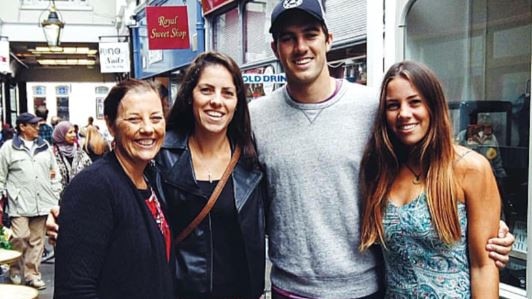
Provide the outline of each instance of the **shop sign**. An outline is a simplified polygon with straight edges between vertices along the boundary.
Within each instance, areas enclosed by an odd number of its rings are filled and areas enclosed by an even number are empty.
[[[128,42],[100,42],[99,45],[100,65],[101,69],[101,73],[121,73],[130,72],[129,47]]]
[[[186,6],[152,6],[150,7],[146,7],[146,15],[148,34],[148,46],[149,50],[166,49],[186,49],[190,48],[187,8]]]
[[[206,15],[230,3],[234,2],[234,0],[201,0],[202,4],[203,14]]]
[[[0,73],[7,74],[7,73],[11,73],[10,64],[10,58],[9,41],[5,40],[0,40]]]
[[[286,78],[284,73],[279,73],[281,74],[242,74],[244,83],[246,84],[259,83],[286,83]]]

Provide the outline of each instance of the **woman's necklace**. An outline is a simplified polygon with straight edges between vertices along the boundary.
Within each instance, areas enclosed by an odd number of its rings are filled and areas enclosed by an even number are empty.
[[[207,174],[207,178],[210,184],[211,182],[212,184],[214,176],[212,171],[213,167],[216,172],[217,168],[216,162],[220,159],[215,156],[210,158],[205,157],[202,153],[199,145],[196,139],[192,135],[189,139],[189,146],[191,151],[193,163],[195,171],[203,172],[203,175]],[[229,146],[228,142],[226,146]],[[230,148],[227,150],[230,151]]]
[[[405,163],[405,165],[410,172],[414,175],[414,180],[413,178],[412,182],[414,185],[418,185],[421,184],[421,173],[417,174],[409,165]]]

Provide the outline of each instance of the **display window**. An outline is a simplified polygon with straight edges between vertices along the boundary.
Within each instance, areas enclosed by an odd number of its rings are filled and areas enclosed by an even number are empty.
[[[270,16],[274,7],[277,2],[274,0],[263,1],[265,0],[255,0],[245,3],[244,14],[245,22],[244,20],[245,47],[244,51],[245,57],[245,63],[258,61],[270,58],[274,56],[270,46],[272,40],[271,35],[269,32],[270,20]]]
[[[57,116],[61,118],[63,120],[70,120],[69,102],[70,88],[67,86],[57,86],[56,89],[56,98]]]
[[[284,73],[275,73],[275,67],[271,64],[253,68],[245,70],[243,70],[243,78],[246,89],[246,98],[250,101],[270,94],[277,88],[285,84],[286,80]]]
[[[531,64],[531,0],[508,0],[490,1],[482,0],[456,1],[419,0],[411,2],[405,18],[406,27],[404,45],[405,58],[422,62],[434,70],[443,83],[449,104],[456,142],[480,153],[489,160],[498,183],[502,201],[503,212],[501,216],[510,227],[516,239],[508,266],[500,272],[501,296],[511,298],[523,298],[526,294],[527,271],[529,267],[527,230],[528,220],[531,216],[528,205],[529,195],[530,96]]]
[[[216,50],[230,55],[238,64],[242,63],[241,47],[242,43],[240,39],[241,33],[240,35],[241,30],[239,24],[239,17],[238,8],[236,7],[227,12],[214,17],[213,20],[214,32],[213,30],[214,48]]]

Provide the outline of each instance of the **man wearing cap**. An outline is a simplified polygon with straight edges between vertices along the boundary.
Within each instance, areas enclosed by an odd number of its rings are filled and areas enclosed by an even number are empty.
[[[317,0],[284,0],[277,4],[272,13],[270,32],[273,36],[272,49],[286,73],[287,84],[267,97],[250,102],[250,112],[259,160],[266,174],[269,198],[267,221],[269,241],[269,255],[271,263],[272,298],[379,298],[383,296],[382,283],[382,259],[378,248],[362,253],[358,250],[361,203],[357,181],[363,150],[371,132],[372,121],[378,105],[377,91],[367,87],[332,78],[329,73],[326,55],[332,44],[332,36],[329,32],[321,5]],[[496,239],[499,261],[506,263],[514,236],[505,233],[506,239]]]
[[[10,278],[13,284],[21,284],[23,280],[30,286],[43,290],[46,286],[42,279],[39,270],[44,244],[45,226],[46,216],[52,207],[58,204],[59,194],[61,190],[61,178],[50,145],[39,137],[39,123],[42,119],[30,113],[21,113],[16,120],[16,133],[13,139],[6,141],[0,149],[0,190],[8,199],[7,213],[10,217],[13,234],[12,244],[14,249],[23,253],[19,263],[13,264],[10,270]]]

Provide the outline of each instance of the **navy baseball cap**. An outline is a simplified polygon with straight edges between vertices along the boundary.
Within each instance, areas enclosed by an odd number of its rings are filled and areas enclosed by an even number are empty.
[[[28,124],[33,124],[37,123],[43,119],[27,112],[24,112],[17,116],[16,120],[16,124],[18,125],[24,123],[22,124],[30,123]]]
[[[274,32],[278,21],[283,14],[292,10],[300,10],[307,13],[316,19],[327,27],[326,23],[323,9],[321,4],[319,0],[282,0],[275,6],[272,12],[271,17],[271,26],[269,30],[270,34]]]

